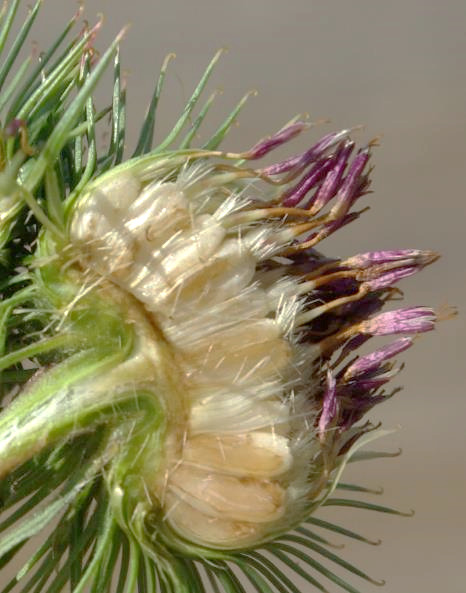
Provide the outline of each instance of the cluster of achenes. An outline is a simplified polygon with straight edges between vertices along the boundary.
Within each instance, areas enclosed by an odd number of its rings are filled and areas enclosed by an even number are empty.
[[[121,81],[117,40],[98,60],[92,44],[99,25],[66,42],[77,16],[35,66],[29,58],[9,73],[39,9],[35,4],[0,69],[2,131],[0,141],[0,385],[3,409],[0,419],[0,502],[5,517],[0,525],[0,561],[3,566],[52,520],[53,533],[3,589],[55,593],[68,585],[72,591],[107,591],[116,578],[118,592],[203,592],[206,577],[215,591],[242,592],[240,570],[258,592],[298,592],[282,568],[286,566],[324,592],[318,574],[351,592],[354,588],[318,560],[318,556],[369,581],[366,575],[334,554],[321,529],[368,542],[361,535],[313,516],[320,505],[356,506],[395,513],[386,507],[334,496],[335,489],[369,492],[366,488],[338,482],[344,466],[360,446],[375,437],[374,426],[359,421],[371,407],[391,396],[383,388],[398,370],[391,359],[412,344],[412,335],[433,329],[435,316],[431,308],[411,307],[380,312],[397,290],[393,285],[436,259],[434,253],[416,250],[377,251],[331,260],[314,249],[318,243],[361,214],[353,208],[368,190],[369,145],[357,150],[348,131],[328,134],[305,152],[263,167],[255,162],[309,127],[297,119],[241,154],[218,149],[244,100],[201,148],[191,148],[212,100],[212,96],[194,119],[192,113],[216,60],[216,55],[169,136],[154,149],[152,143],[155,114],[168,60],[164,64],[134,155],[123,163],[125,91]],[[114,57],[114,93],[111,107],[97,112],[92,98],[95,85]],[[357,356],[356,350],[372,336],[401,336],[369,354]],[[108,151],[97,151],[96,134],[107,113],[112,124]],[[14,0],[3,17],[0,50],[4,48],[19,2]]]

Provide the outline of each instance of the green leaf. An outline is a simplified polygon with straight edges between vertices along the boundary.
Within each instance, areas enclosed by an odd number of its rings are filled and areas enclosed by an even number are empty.
[[[274,563],[262,554],[256,551],[247,552],[247,553],[241,556],[248,563],[262,573],[267,580],[281,593],[301,593],[294,583],[287,577],[277,564]]]
[[[266,546],[268,551],[275,556],[296,573],[323,593],[328,593],[327,589],[318,581],[313,577],[297,563],[289,557],[277,547]]]
[[[124,589],[127,579],[129,570],[130,562],[130,545],[126,537],[121,539],[120,569],[115,593],[124,593]]]
[[[394,452],[376,451],[369,451],[365,450],[356,452],[349,461],[350,463],[362,461],[367,461],[376,459],[389,458],[394,458],[400,456],[402,453],[402,449],[398,449],[398,450]]]
[[[322,528],[337,533],[346,537],[360,541],[372,545],[378,545],[381,543],[380,540],[371,540],[354,532],[350,530],[333,523],[314,517],[309,517],[306,521],[306,523],[321,527]]]
[[[249,97],[254,95],[257,93],[255,91],[251,91],[244,96],[239,102],[235,108],[217,130],[209,140],[204,144],[202,148],[206,150],[216,150],[221,143],[236,119]]]
[[[83,109],[95,87],[100,79],[112,58],[125,32],[123,29],[103,55],[97,65],[87,79],[75,98],[67,108],[60,120],[54,128],[47,140],[25,181],[25,185],[29,191],[33,191],[38,185],[44,174],[47,167],[53,165],[68,136],[69,133],[76,124]]]
[[[334,548],[339,548],[344,547],[341,545],[337,545],[330,542],[324,538],[317,534],[302,526],[295,528],[296,532],[308,538]],[[282,537],[286,537],[287,533]]]
[[[157,84],[155,88],[148,110],[143,123],[137,145],[132,157],[144,154],[150,151],[152,147],[153,138],[157,108],[164,84],[165,77],[169,62],[176,56],[171,53],[166,56],[161,67]]]
[[[358,492],[372,494],[379,495],[383,493],[383,488],[376,489],[372,489],[365,487],[359,485],[339,482],[336,487],[336,490],[341,489],[339,490],[344,490],[354,492]]]
[[[5,90],[0,96],[0,112],[2,112],[5,107],[9,102],[17,88],[22,79],[25,77],[26,73],[30,66],[32,59],[31,57],[27,57],[18,69],[14,77]]]
[[[116,526],[113,515],[110,509],[107,509],[103,520],[98,530],[98,538],[93,553],[81,578],[73,593],[82,593],[90,582],[100,579],[100,575],[103,571],[108,577],[108,573],[103,569],[108,561],[112,553],[112,543],[116,530]]]
[[[46,51],[41,53],[41,58],[38,62],[37,66],[33,69],[28,78],[20,89],[19,89],[6,117],[6,121],[9,121],[16,117],[19,111],[31,94],[41,83],[41,73],[46,72],[46,67],[50,60],[69,33],[71,29],[75,24],[77,19],[77,14],[69,22],[62,32]],[[67,57],[74,46],[74,40],[68,47],[57,63],[61,63],[66,55]]]
[[[72,489],[49,504],[43,509],[35,513],[31,516],[26,521],[15,527],[14,532],[8,533],[0,539],[0,558],[20,543],[36,534],[55,518],[58,513],[67,505],[71,502],[75,495],[74,489]]]
[[[223,588],[225,593],[247,593],[239,580],[228,565],[225,563],[219,563],[219,568],[212,569]]]
[[[348,571],[376,585],[383,585],[385,581],[378,581],[370,577],[365,573],[359,569],[323,547],[315,543],[308,539],[290,534],[285,537],[281,538],[301,545],[321,555],[342,567]]]
[[[301,550],[292,546],[279,542],[275,542],[266,546],[266,549],[280,549],[287,553],[295,556],[313,568],[327,578],[345,590],[349,593],[360,593],[360,591],[348,583],[343,579]]]
[[[178,148],[181,150],[187,149],[191,147],[191,144],[198,131],[209,111],[212,104],[220,92],[216,89],[209,97],[200,111],[198,115],[192,125],[190,129],[180,143]]]
[[[238,566],[250,581],[253,585],[255,589],[258,593],[274,593],[265,579],[260,574],[250,563],[236,560]]]
[[[198,101],[206,85],[215,66],[224,50],[219,50],[209,64],[202,77],[185,107],[181,116],[174,126],[172,130],[161,144],[156,147],[155,152],[161,152],[170,146],[175,140],[181,132],[183,128],[188,121],[192,112]]]
[[[26,38],[37,16],[38,11],[43,0],[38,0],[30,12],[17,35],[13,44],[5,60],[0,67],[0,91],[4,83],[18,55],[24,44]],[[1,47],[1,41],[0,43],[0,49]]]
[[[368,510],[402,516],[406,516],[408,517],[413,515],[415,511],[405,512],[399,511],[395,509],[388,507],[351,499],[329,498],[323,504],[323,506],[335,506],[348,507]]]
[[[21,0],[12,0],[9,10],[7,14],[4,18],[4,20],[2,24],[2,28],[0,32],[0,54],[2,53],[9,35],[19,4]]]

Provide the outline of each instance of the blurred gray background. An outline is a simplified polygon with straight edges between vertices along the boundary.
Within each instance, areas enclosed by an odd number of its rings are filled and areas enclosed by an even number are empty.
[[[397,382],[405,385],[404,391],[372,415],[387,427],[402,426],[398,433],[377,445],[391,451],[403,447],[402,457],[350,467],[347,477],[371,486],[384,486],[385,494],[374,501],[417,512],[412,519],[345,510],[343,523],[383,542],[379,547],[348,543],[345,555],[377,578],[386,578],[385,593],[464,593],[466,471],[465,316],[464,230],[466,207],[465,175],[466,99],[466,2],[451,0],[378,0],[234,0],[86,0],[86,15],[92,22],[99,11],[105,14],[104,28],[96,46],[102,48],[125,23],[133,24],[122,45],[122,60],[128,76],[129,144],[134,143],[138,125],[146,106],[163,57],[173,50],[177,55],[167,74],[166,94],[160,105],[160,139],[175,119],[214,51],[223,46],[230,48],[214,73],[209,89],[222,88],[212,127],[231,109],[244,92],[256,88],[260,95],[250,100],[230,138],[229,148],[244,149],[279,127],[297,113],[308,112],[312,119],[329,118],[332,122],[312,131],[294,146],[300,148],[330,130],[364,124],[365,128],[355,136],[363,141],[381,134],[381,146],[374,151],[373,194],[364,201],[372,207],[362,218],[319,246],[326,254],[347,255],[371,249],[420,247],[440,251],[442,259],[418,277],[402,283],[408,304],[458,305],[461,316],[439,325],[437,333],[424,336],[405,357],[407,367]],[[42,49],[77,6],[73,0],[49,0],[45,5],[34,37]],[[376,590],[375,586],[353,579],[363,593]],[[303,593],[312,591],[303,584]]]

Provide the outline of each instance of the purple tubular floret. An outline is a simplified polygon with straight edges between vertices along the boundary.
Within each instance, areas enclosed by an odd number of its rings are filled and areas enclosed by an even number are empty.
[[[325,136],[317,143],[305,152],[294,156],[267,167],[262,170],[263,174],[270,176],[281,174],[296,170],[301,170],[320,158],[331,148],[337,144],[349,134],[348,130],[344,130],[336,133],[331,133]]]
[[[417,307],[410,307],[382,313],[373,318],[361,323],[360,327],[362,332],[371,335],[378,336],[407,333],[411,334],[427,332],[434,329],[435,313],[431,308],[419,306]]]
[[[336,194],[340,185],[343,174],[354,146],[354,142],[350,141],[347,141],[337,154],[335,166],[327,173],[326,177],[321,186],[316,193],[315,198],[313,201],[313,209],[316,211],[320,211]]]
[[[357,359],[354,363],[349,366],[344,375],[346,379],[373,372],[379,369],[382,364],[393,357],[409,348],[413,342],[410,337],[403,337],[368,354]]]
[[[332,208],[331,213],[334,218],[340,218],[348,212],[354,202],[361,194],[361,190],[365,185],[362,179],[361,175],[370,157],[370,153],[369,149],[364,149],[357,155],[351,164],[347,175],[343,181],[337,195],[336,203]]]
[[[350,267],[364,269],[376,265],[397,262],[405,262],[405,265],[416,264],[424,265],[431,262],[434,257],[433,252],[414,249],[406,249],[402,250],[385,250],[362,253],[351,257],[346,260],[344,264]]]
[[[306,122],[299,121],[285,127],[275,134],[267,138],[261,140],[246,153],[248,159],[259,159],[266,155],[271,151],[289,141],[299,134],[309,126]]]
[[[420,268],[416,266],[408,266],[386,272],[382,274],[377,278],[371,280],[366,283],[370,289],[374,291],[379,290],[390,287],[400,280],[404,278],[412,275],[419,271]]]
[[[334,162],[333,157],[327,157],[327,158],[319,160],[302,178],[295,186],[288,191],[282,202],[285,207],[295,207],[305,196],[328,172],[331,168]]]
[[[355,220],[360,217],[360,212],[352,212],[344,215],[343,217],[333,221],[324,225],[322,230],[320,231],[322,238],[325,238],[337,231],[339,229],[349,224]]]

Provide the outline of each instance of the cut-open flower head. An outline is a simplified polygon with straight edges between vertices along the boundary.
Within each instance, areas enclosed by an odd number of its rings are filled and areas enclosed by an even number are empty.
[[[370,577],[335,554],[325,532],[374,543],[348,529],[318,518],[318,508],[329,504],[398,512],[357,498],[335,497],[335,489],[371,495],[370,489],[340,482],[343,469],[380,432],[363,418],[371,408],[394,394],[385,385],[400,371],[393,358],[412,345],[414,335],[434,329],[436,313],[426,306],[393,307],[399,281],[420,271],[438,257],[433,252],[414,249],[384,250],[328,259],[321,250],[322,241],[361,215],[368,192],[372,141],[357,149],[350,130],[331,132],[305,150],[274,162],[272,152],[314,126],[297,117],[273,134],[240,152],[230,152],[221,144],[244,103],[244,98],[211,137],[199,142],[200,129],[214,97],[198,109],[198,103],[220,52],[215,56],[171,132],[157,143],[153,141],[156,110],[170,56],[165,60],[132,157],[125,157],[125,88],[120,73],[119,36],[101,56],[93,48],[100,25],[73,33],[78,13],[35,65],[28,60],[9,73],[39,9],[40,1],[31,10],[0,70],[0,395],[3,409],[0,415],[0,564],[5,565],[39,532],[48,537],[2,591],[110,591],[112,581],[120,592],[163,593],[244,592],[243,576],[259,593],[300,591],[288,575],[290,570],[322,592],[329,581],[349,592],[357,591],[337,570],[374,582]],[[114,94],[109,108],[98,109],[92,94],[103,73],[113,62]],[[12,1],[3,16],[0,50],[4,47],[20,2]],[[394,337],[358,355],[360,347],[379,335]],[[99,131],[110,124],[109,147],[100,149]]]

